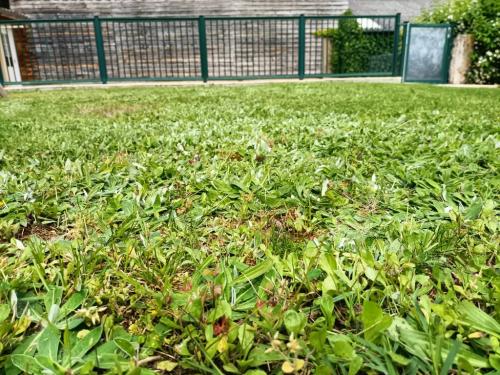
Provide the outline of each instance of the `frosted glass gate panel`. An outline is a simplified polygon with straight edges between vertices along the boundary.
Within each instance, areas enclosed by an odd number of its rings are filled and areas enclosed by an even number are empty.
[[[451,34],[451,25],[441,25],[409,24],[406,35],[406,49],[403,80],[406,82],[446,83],[448,79],[448,71],[450,55],[449,49]]]

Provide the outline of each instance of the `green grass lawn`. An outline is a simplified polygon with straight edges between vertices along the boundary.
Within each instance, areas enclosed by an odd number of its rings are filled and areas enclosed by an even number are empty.
[[[494,373],[500,370],[500,268],[498,264],[500,109],[500,91],[395,85],[314,83],[231,87],[162,88],[20,92],[0,101],[0,373],[67,374],[111,373],[148,374],[154,372],[233,374],[298,373],[335,374],[375,373],[398,374]]]

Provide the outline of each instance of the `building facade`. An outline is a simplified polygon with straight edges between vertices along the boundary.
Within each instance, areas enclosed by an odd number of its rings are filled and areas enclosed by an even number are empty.
[[[408,21],[419,15],[424,9],[428,9],[441,0],[220,0],[216,1],[210,0],[0,0],[0,7],[10,8],[31,18],[62,18],[95,16],[93,15],[118,17],[125,16],[141,17],[158,16],[196,16],[200,15],[211,16],[285,16],[304,14],[309,15],[338,15],[350,9],[357,15],[379,15],[401,13],[403,21]]]
[[[348,0],[220,0],[216,1],[210,0],[10,0],[10,8],[33,18],[63,18],[80,16],[92,16],[96,15],[117,17],[128,16],[138,17],[155,16],[196,16],[200,15],[211,16],[278,16],[307,14],[308,15],[334,15],[343,13],[348,7]]]

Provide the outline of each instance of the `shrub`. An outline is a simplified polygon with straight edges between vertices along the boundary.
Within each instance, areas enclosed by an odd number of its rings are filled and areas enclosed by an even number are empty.
[[[475,42],[471,68],[468,78],[471,83],[500,83],[500,2],[497,0],[449,0],[449,2],[423,14],[419,19],[420,22],[445,23],[454,23],[457,33],[468,33],[473,35]]]
[[[356,18],[347,18],[339,20],[338,28],[333,28],[316,31],[315,35],[319,37],[330,38],[332,41],[332,47],[331,64],[332,72],[337,73],[385,72],[391,71],[392,67],[392,58],[394,35],[392,31],[376,30],[365,31],[359,24]],[[344,13],[345,16],[353,16],[352,10]]]

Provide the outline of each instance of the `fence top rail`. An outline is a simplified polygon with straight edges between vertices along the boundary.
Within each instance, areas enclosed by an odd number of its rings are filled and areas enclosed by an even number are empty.
[[[382,19],[392,19],[396,18],[399,14],[394,14],[392,15],[338,15],[330,16],[326,15],[318,16],[305,16],[306,19]]]
[[[441,24],[433,23],[412,23],[410,22],[406,24],[409,25],[413,28],[451,28],[453,25],[450,23]]]
[[[205,16],[205,20],[291,20],[296,20],[303,16],[306,19],[391,19],[397,17],[395,13],[394,15],[351,15],[347,16],[343,15],[306,16],[308,15],[284,16]],[[139,22],[144,21],[148,22],[159,21],[197,21],[201,16],[197,17],[189,16],[168,16],[166,17],[99,17],[100,21],[111,22]],[[44,23],[68,23],[93,22],[95,17],[91,17],[89,18],[60,18],[38,19],[1,20],[0,19],[0,24],[13,25]]]
[[[149,22],[175,21],[197,21],[200,17],[187,17],[189,16],[184,17],[178,16],[180,17],[99,17],[100,20],[106,22],[144,22],[142,21]]]
[[[208,20],[295,20],[299,19],[302,15],[298,15],[294,16],[209,16],[205,17],[207,21]]]

